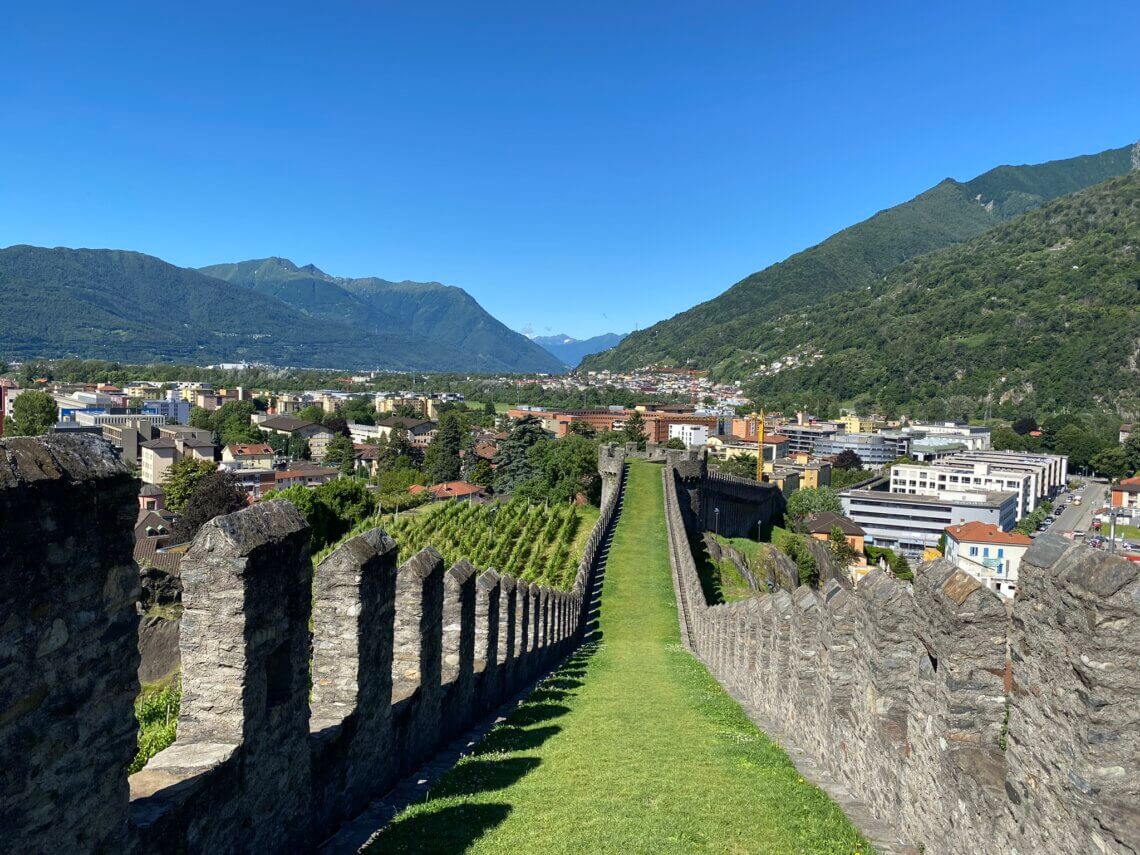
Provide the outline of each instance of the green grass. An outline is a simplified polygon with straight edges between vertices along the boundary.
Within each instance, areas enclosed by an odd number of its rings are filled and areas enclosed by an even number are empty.
[[[600,642],[577,653],[431,791],[430,798],[399,815],[371,845],[370,852],[566,853],[570,855],[711,852],[744,853],[869,853],[867,844],[829,797],[800,777],[782,750],[759,732],[700,664],[680,646],[662,509],[661,469],[648,463],[632,465],[625,505],[607,568],[602,609]]]
[[[761,593],[751,588],[746,580],[732,561],[727,559],[719,561],[714,560],[705,547],[703,541],[697,541],[692,544],[694,559],[707,601],[715,603],[723,603],[736,602],[757,596]],[[744,554],[750,565],[755,566],[753,558],[757,549],[757,543],[744,538],[717,537],[722,543],[732,545]]]
[[[1116,526],[1116,536],[1121,537],[1129,541],[1140,541],[1140,527],[1130,525],[1122,524],[1118,522]],[[1101,535],[1107,537],[1111,531],[1111,527],[1107,522],[1101,526]]]

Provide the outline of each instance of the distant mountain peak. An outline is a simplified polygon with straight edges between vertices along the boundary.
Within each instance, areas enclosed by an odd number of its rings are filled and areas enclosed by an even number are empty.
[[[553,335],[541,336],[532,334],[528,336],[533,342],[539,345],[570,367],[576,367],[587,356],[607,350],[617,345],[625,338],[625,334],[606,333],[583,340],[582,341],[564,333]]]

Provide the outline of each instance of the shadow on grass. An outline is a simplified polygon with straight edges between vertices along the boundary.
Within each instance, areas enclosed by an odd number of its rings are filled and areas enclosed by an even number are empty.
[[[417,812],[397,818],[363,851],[375,855],[382,853],[437,853],[441,855],[462,852],[490,829],[502,823],[513,810],[509,804],[490,803],[455,805],[428,812]]]
[[[541,761],[534,757],[511,757],[496,759],[469,759],[455,768],[454,774],[448,775],[435,787],[431,789],[431,798],[435,799],[459,796],[471,796],[481,792],[500,790],[508,787],[539,766]]]
[[[503,822],[512,810],[511,804],[495,803],[446,804],[447,799],[476,799],[482,794],[506,789],[541,765],[541,758],[532,756],[509,756],[515,753],[534,751],[563,729],[553,722],[570,711],[568,704],[584,682],[588,662],[598,647],[588,643],[568,658],[565,663],[537,685],[525,701],[481,740],[470,756],[461,761],[432,787],[427,799],[394,819],[364,851],[377,855],[391,852],[428,853],[461,852],[488,831]]]

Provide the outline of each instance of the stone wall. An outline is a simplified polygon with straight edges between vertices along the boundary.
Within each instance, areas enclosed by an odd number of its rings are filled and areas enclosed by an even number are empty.
[[[797,746],[906,841],[928,853],[1134,853],[1140,850],[1140,585],[1137,565],[1049,534],[1038,539],[1022,561],[1019,594],[1011,608],[995,594],[944,560],[921,565],[913,586],[875,570],[853,590],[834,581],[738,603],[710,606],[705,602],[689,548],[683,511],[684,473],[663,471],[671,558],[684,642],[720,681],[766,721],[773,737]]]
[[[181,564],[184,612],[180,636],[183,694],[177,740],[128,780],[126,768],[134,753],[139,575],[131,559],[137,484],[101,439],[82,435],[0,441],[0,600],[4,605],[0,654],[0,745],[4,784],[0,812],[5,848],[14,851],[212,852],[307,851],[445,743],[571,651],[584,637],[600,547],[618,512],[624,456],[617,450],[600,463],[616,476],[569,593],[532,585],[461,562],[448,569],[430,547],[400,562],[397,544],[378,528],[351,539],[311,570],[306,520],[287,502],[264,503],[212,521],[202,528]]]

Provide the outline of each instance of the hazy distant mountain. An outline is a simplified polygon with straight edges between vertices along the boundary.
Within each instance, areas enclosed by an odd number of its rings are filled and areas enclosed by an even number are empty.
[[[626,334],[606,333],[583,340],[579,340],[564,334],[547,336],[534,336],[530,339],[558,358],[563,364],[572,368],[577,366],[585,356],[604,351],[617,345],[625,338]]]
[[[403,357],[403,348],[412,347],[437,370],[492,372],[560,372],[563,365],[521,334],[512,331],[488,313],[463,289],[434,282],[393,282],[373,277],[352,279],[331,276],[313,265],[299,267],[285,258],[271,258],[202,267],[199,272],[275,298],[312,317],[350,325],[363,331],[378,349],[393,347]]]
[[[948,178],[909,201],[883,211],[741,281],[717,297],[627,337],[619,347],[586,360],[587,368],[637,368],[652,364],[688,365],[713,369],[714,375],[731,379],[745,378],[769,357],[765,334],[771,322],[784,318],[784,326],[798,324],[797,312],[809,311],[832,296],[863,291],[881,281],[884,274],[906,260],[976,236],[1051,200],[1129,172],[1132,161],[1131,146],[1032,166],[1000,166],[965,183]]]
[[[132,251],[15,246],[0,250],[0,358],[62,357],[99,358],[128,362],[168,361],[199,364],[243,360],[313,368],[384,368],[402,370],[477,372],[562,371],[562,365],[542,348],[496,321],[462,290],[436,284],[388,283],[378,280],[333,280],[314,268],[300,269],[287,262],[274,260],[215,268],[239,280],[246,269],[257,284],[246,287]]]

